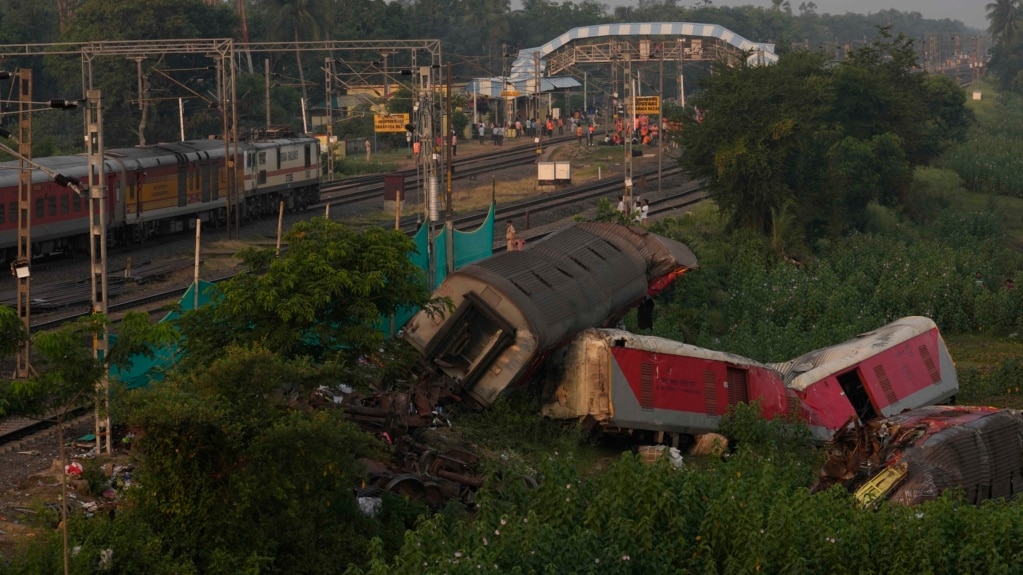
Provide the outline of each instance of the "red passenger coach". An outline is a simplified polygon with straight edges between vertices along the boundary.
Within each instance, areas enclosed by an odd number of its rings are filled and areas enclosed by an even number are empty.
[[[907,317],[838,345],[811,352],[785,363],[765,364],[741,356],[701,348],[661,338],[608,329],[588,329],[569,344],[563,360],[563,372],[542,411],[548,418],[593,420],[607,432],[642,430],[673,434],[672,443],[677,443],[680,435],[718,431],[721,416],[737,403],[758,401],[761,416],[768,419],[790,413],[808,424],[815,440],[825,442],[852,420],[864,421],[950,400],[959,389],[955,368],[934,322],[924,317]]]
[[[569,346],[564,359],[564,374],[551,399],[542,409],[543,415],[557,419],[593,418],[605,431],[644,430],[682,434],[700,434],[718,430],[721,418],[734,404],[758,400],[762,417],[770,419],[786,413],[789,403],[780,373],[769,366],[737,355],[702,348],[657,337],[639,335],[620,330],[593,329],[582,332]]]
[[[905,410],[947,402],[959,391],[955,367],[936,325],[929,318],[912,315],[838,345],[814,351],[784,363],[772,364],[783,375],[786,387],[793,391],[801,403],[800,411],[816,437],[822,440],[828,440],[835,430],[842,428],[853,416],[864,422],[880,416],[889,417]]]

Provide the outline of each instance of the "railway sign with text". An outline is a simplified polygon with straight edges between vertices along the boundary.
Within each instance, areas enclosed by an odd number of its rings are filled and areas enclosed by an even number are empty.
[[[640,96],[635,98],[635,114],[640,115],[660,115],[661,111],[660,106],[660,96]]]
[[[410,115],[406,113],[393,113],[388,115],[374,114],[374,131],[378,133],[402,133],[407,131],[406,126],[409,122]]]

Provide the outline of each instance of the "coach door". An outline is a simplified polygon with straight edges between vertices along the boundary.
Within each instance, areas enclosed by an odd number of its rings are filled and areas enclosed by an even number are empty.
[[[748,380],[747,378],[748,374],[747,370],[731,366],[727,366],[726,371],[726,375],[728,391],[728,402],[730,407],[740,403],[749,403]]]
[[[207,153],[203,163],[199,166],[199,170],[202,170],[202,174],[199,174],[199,183],[203,188],[203,202],[213,202],[217,197],[217,186],[213,185],[213,161],[209,159],[211,154]]]
[[[877,413],[874,408],[869,395],[857,370],[853,370],[837,376],[837,379],[847,399],[855,411],[861,422],[865,422],[877,417]]]
[[[187,204],[187,191],[188,175],[187,170],[188,166],[187,159],[183,154],[176,154],[178,162],[177,187],[178,202],[177,203],[178,207],[185,207]]]

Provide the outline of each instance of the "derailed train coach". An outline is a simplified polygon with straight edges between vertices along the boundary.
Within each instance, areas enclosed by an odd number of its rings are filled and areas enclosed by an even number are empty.
[[[958,490],[967,502],[976,504],[988,499],[1013,497],[1023,491],[1023,415],[1017,410],[977,406],[929,406],[911,410],[886,418],[879,418],[861,425],[854,422],[839,432],[827,446],[827,458],[811,491],[820,491],[837,484],[849,489],[863,505],[875,505],[883,501],[904,505],[914,505],[936,499],[947,491]]]
[[[561,376],[546,394],[548,399],[541,413],[555,419],[590,420],[609,433],[648,431],[657,433],[653,440],[680,443],[688,436],[717,431],[722,417],[734,404],[757,401],[762,418],[790,416],[807,423],[815,440],[825,442],[853,417],[865,422],[879,415],[893,415],[907,409],[948,401],[958,390],[958,380],[953,363],[934,322],[925,317],[906,317],[840,344],[805,354],[788,362],[771,364],[652,336],[644,336],[618,330],[596,329],[585,331],[566,347]]]
[[[698,265],[695,255],[685,244],[654,234],[642,228],[608,223],[590,222],[569,226],[530,246],[528,250],[504,252],[452,272],[435,292],[434,297],[449,297],[454,307],[453,313],[433,316],[421,311],[406,324],[403,337],[422,354],[426,364],[450,380],[456,392],[481,407],[487,407],[504,391],[519,382],[552,350],[586,328],[611,325],[646,296],[657,293],[682,274]]]
[[[807,421],[815,437],[821,440],[828,440],[852,419],[864,422],[880,417],[892,416],[909,409],[938,404],[952,400],[959,390],[955,365],[935,323],[930,318],[909,315],[841,344],[813,351],[786,362],[771,365],[783,375],[785,387],[792,391],[799,404],[798,415]]]

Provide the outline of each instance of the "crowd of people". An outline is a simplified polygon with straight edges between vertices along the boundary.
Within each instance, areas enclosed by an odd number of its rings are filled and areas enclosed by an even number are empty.
[[[646,225],[649,212],[649,201],[638,196],[633,198],[633,205],[628,210],[624,194],[619,199],[617,207],[618,212],[626,216],[630,216],[634,222],[644,226]]]

